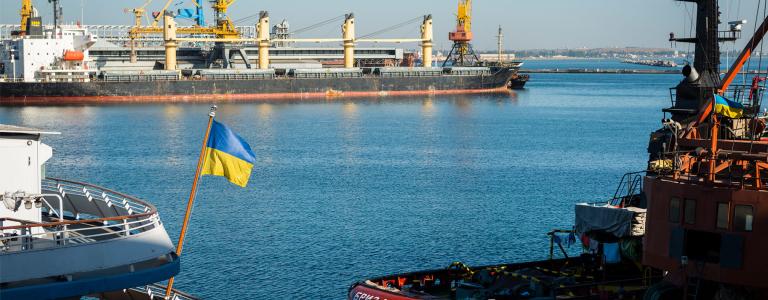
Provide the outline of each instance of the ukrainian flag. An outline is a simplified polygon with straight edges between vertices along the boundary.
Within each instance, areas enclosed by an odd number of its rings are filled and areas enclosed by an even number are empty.
[[[741,118],[743,114],[744,106],[740,103],[728,100],[723,97],[719,95],[715,94],[715,111],[716,113],[729,118]]]
[[[255,162],[255,156],[250,147],[243,139],[226,126],[214,120],[211,127],[205,153],[202,171],[202,175],[224,176],[232,183],[242,187],[246,186],[252,171],[253,165]]]

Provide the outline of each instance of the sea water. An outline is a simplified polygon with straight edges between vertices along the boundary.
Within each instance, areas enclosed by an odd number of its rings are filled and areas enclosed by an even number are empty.
[[[257,158],[248,188],[239,188],[216,176],[202,179],[183,253],[181,272],[176,279],[176,287],[206,299],[343,299],[351,283],[373,276],[445,267],[455,260],[475,265],[542,259],[548,257],[548,230],[572,228],[575,203],[604,201],[612,196],[623,173],[644,170],[647,159],[646,146],[651,132],[660,127],[661,109],[670,105],[668,88],[679,82],[680,75],[534,74],[526,89],[511,95],[487,95],[360,99],[334,99],[289,103],[218,104],[217,119],[231,127],[251,144]],[[177,240],[207,120],[209,105],[171,104],[0,108],[0,122],[63,132],[43,138],[54,148],[54,156],[46,168],[49,176],[89,182],[130,194],[155,204],[173,241]]]

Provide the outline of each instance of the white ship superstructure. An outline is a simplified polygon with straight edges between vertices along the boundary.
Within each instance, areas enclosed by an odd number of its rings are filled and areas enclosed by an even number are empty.
[[[53,299],[88,296],[104,299],[153,299],[160,289],[153,284],[167,279],[179,273],[179,259],[154,205],[137,198],[94,185],[61,179],[46,178],[45,163],[52,157],[53,149],[40,141],[42,135],[57,133],[22,127],[0,125],[0,247],[0,299]],[[192,298],[177,293],[177,298]]]
[[[57,27],[45,30],[43,35],[37,36],[21,36],[3,40],[0,46],[0,74],[2,74],[2,80],[31,82],[38,81],[62,81],[66,82],[79,81],[88,81],[97,70],[90,68],[91,60],[88,49],[99,39],[86,28],[75,25],[61,25]]]

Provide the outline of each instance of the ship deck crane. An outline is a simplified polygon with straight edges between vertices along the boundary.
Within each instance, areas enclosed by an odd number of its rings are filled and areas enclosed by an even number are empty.
[[[26,34],[26,30],[27,24],[29,20],[32,16],[33,15],[33,11],[32,0],[22,0],[21,2],[22,4],[20,13],[21,17],[21,28],[18,33],[19,36],[24,35]]]
[[[125,12],[132,12],[134,15],[134,27],[141,27],[142,25],[142,18],[144,17],[145,13],[145,8],[154,0],[146,0],[142,6],[132,9],[125,9]]]
[[[456,30],[449,33],[449,40],[453,41],[454,43],[450,53],[444,62],[443,66],[444,68],[450,60],[455,66],[471,66],[476,64],[479,60],[478,56],[475,53],[470,42],[473,38],[473,34],[471,30],[472,17],[471,16],[472,0],[459,0],[458,3],[456,25]]]
[[[176,33],[182,35],[205,35],[214,36],[219,39],[236,39],[240,37],[239,33],[231,20],[227,15],[227,9],[237,0],[210,0],[215,14],[216,23],[215,26],[208,27],[198,26],[177,28]],[[138,60],[136,52],[136,44],[135,40],[143,35],[150,34],[160,35],[163,34],[163,28],[157,25],[166,14],[167,9],[174,0],[167,0],[164,5],[162,10],[153,14],[153,22],[148,26],[140,26],[140,21],[135,21],[138,26],[134,26],[129,32],[131,49],[130,56],[130,60],[133,64]],[[195,4],[199,6],[201,0],[195,0]],[[146,6],[147,2],[141,9]],[[202,18],[202,16],[197,17]]]
[[[233,23],[226,13],[228,9],[236,0],[212,0],[212,5],[216,18],[216,25],[211,27],[195,26],[178,28],[177,31],[180,34],[191,34],[214,35],[218,38],[230,39],[239,38],[239,33]],[[135,26],[130,30],[129,34],[132,40],[144,34],[155,34],[159,35],[163,33],[163,29],[158,24],[162,19],[167,9],[174,0],[168,0],[160,11],[153,14],[153,18],[152,23],[148,26],[140,26],[140,17],[137,17]],[[137,11],[141,12],[151,0],[149,0],[143,6],[133,11],[138,15]],[[195,5],[199,7],[201,5],[199,0],[195,0]]]

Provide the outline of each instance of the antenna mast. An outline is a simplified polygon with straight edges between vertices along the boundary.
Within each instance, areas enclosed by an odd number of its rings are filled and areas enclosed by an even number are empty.
[[[499,25],[497,38],[498,44],[498,62],[501,63],[502,63],[503,59],[503,37],[504,39],[503,31],[501,25]]]

